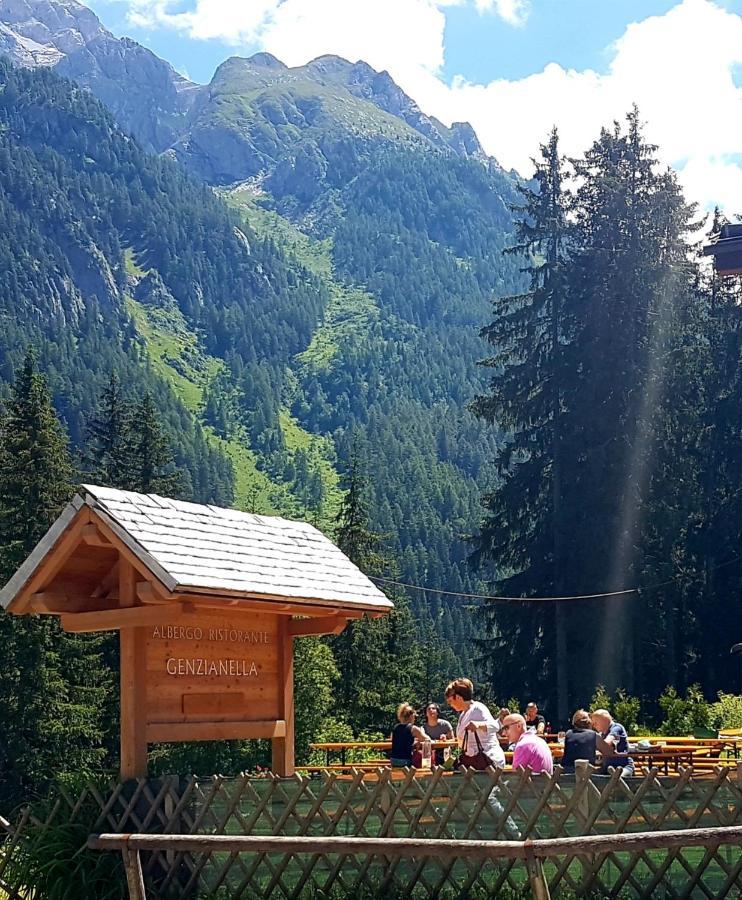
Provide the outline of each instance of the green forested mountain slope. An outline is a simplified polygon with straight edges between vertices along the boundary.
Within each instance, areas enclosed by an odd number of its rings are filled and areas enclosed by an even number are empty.
[[[255,156],[257,176],[222,190],[236,209],[232,215],[211,191],[190,181],[173,162],[149,157],[120,133],[91,97],[46,73],[2,69],[3,149],[11,154],[3,198],[16,244],[33,243],[3,271],[10,283],[2,295],[9,317],[32,305],[37,315],[15,323],[2,337],[7,381],[28,340],[43,342],[42,362],[75,442],[81,442],[85,418],[112,367],[134,391],[152,390],[176,437],[178,460],[188,473],[183,490],[200,499],[233,500],[246,508],[306,517],[328,529],[339,504],[338,476],[355,444],[372,482],[374,523],[398,562],[401,580],[452,591],[481,587],[466,562],[467,536],[476,530],[499,434],[477,422],[465,406],[484,384],[476,363],[483,351],[476,331],[488,317],[491,297],[518,287],[518,267],[501,254],[509,239],[514,183],[495,163],[466,158],[448,146],[455,133],[414,117],[414,109],[392,116],[365,88],[341,83],[358,68],[341,61],[305,72],[287,94],[286,69],[263,60],[225,64],[221,82],[234,69],[228,87],[197,106],[199,142],[248,126],[251,141],[277,113],[266,98],[279,96],[288,122],[291,103],[313,112],[312,122],[272,125],[270,155]],[[417,609],[430,609],[450,638],[466,644],[466,617],[437,595],[416,594]],[[36,251],[43,246],[33,287],[21,287]],[[182,145],[176,154],[199,175],[208,174]],[[31,202],[44,212],[32,222],[23,208]],[[209,152],[221,154],[225,145],[216,137]],[[242,142],[240,160],[256,151]]]
[[[465,561],[468,551],[464,537],[478,528],[479,502],[500,435],[474,420],[466,406],[484,382],[476,363],[484,351],[476,332],[489,315],[491,297],[518,289],[520,275],[515,264],[501,254],[510,236],[515,184],[494,162],[462,158],[428,122],[427,133],[409,124],[409,108],[394,116],[384,108],[389,98],[373,90],[383,76],[362,65],[327,57],[293,70],[264,55],[248,60],[230,60],[222,66],[198,109],[197,139],[180,159],[201,174],[208,174],[196,152],[211,136],[227,134],[245,150],[229,178],[214,176],[228,169],[230,157],[219,136],[208,145],[221,160],[210,169],[216,183],[252,174],[237,186],[222,185],[251,227],[274,238],[326,284],[330,299],[321,324],[307,349],[291,362],[299,389],[292,398],[292,411],[307,431],[332,437],[341,461],[354,443],[362,446],[373,485],[377,528],[389,535],[405,581],[453,591],[479,586]],[[438,612],[438,600],[426,598]]]
[[[234,498],[235,474],[227,450],[202,427],[198,389],[225,368],[223,361],[207,359],[207,352],[247,366],[262,366],[268,346],[276,368],[307,345],[326,299],[321,283],[296,275],[271,243],[262,241],[235,220],[209,190],[190,181],[173,163],[148,156],[117,129],[103,108],[86,93],[46,71],[23,72],[0,61],[0,308],[4,325],[0,337],[1,380],[9,382],[28,344],[35,343],[74,443],[83,441],[86,419],[111,371],[115,369],[133,394],[152,391],[174,442],[185,495],[229,504]],[[269,369],[251,391],[255,405],[267,408],[281,433]],[[146,323],[156,321],[159,313],[160,336],[167,334],[172,346],[158,347]],[[195,379],[181,357],[185,351],[201,374]],[[161,365],[169,351],[171,366]]]

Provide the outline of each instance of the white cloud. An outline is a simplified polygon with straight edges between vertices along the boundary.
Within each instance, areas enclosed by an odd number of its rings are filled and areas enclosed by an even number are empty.
[[[443,64],[445,17],[437,0],[321,0],[285,0],[275,10],[261,33],[261,44],[268,50],[289,65],[298,65],[325,53],[333,53],[355,61],[361,58],[377,69],[393,69],[398,78],[414,78],[419,71],[437,72]]]
[[[638,103],[648,138],[659,145],[661,160],[676,167],[689,198],[707,206],[719,203],[729,211],[742,211],[742,168],[735,164],[742,155],[742,91],[734,84],[733,71],[742,61],[742,18],[707,0],[684,0],[665,14],[631,24],[611,49],[612,61],[607,73],[568,70],[552,62],[539,72],[518,80],[497,80],[487,84],[471,84],[460,78],[445,86],[432,74],[418,71],[414,77],[401,82],[423,108],[449,123],[454,119],[471,120],[485,147],[505,166],[529,174],[530,161],[553,124],[559,127],[564,153],[579,155],[597,136],[601,127],[623,117],[633,103]]]
[[[446,122],[469,120],[475,127],[486,149],[506,167],[528,174],[532,157],[554,123],[559,127],[564,152],[578,155],[597,137],[600,127],[624,115],[635,101],[647,126],[648,137],[659,145],[663,160],[678,167],[689,196],[705,205],[721,202],[730,211],[742,210],[742,169],[734,155],[742,153],[742,91],[734,84],[733,71],[742,61],[742,18],[712,0],[683,0],[666,13],[631,24],[609,51],[611,62],[607,72],[574,71],[552,62],[525,78],[473,84],[458,76],[448,83],[442,76],[447,7],[469,3],[514,25],[523,23],[530,10],[529,0],[195,0],[195,8],[183,13],[182,0],[124,0],[138,21],[174,26],[197,38],[219,38],[232,44],[259,46],[291,65],[299,65],[328,52],[386,69],[426,112]]]
[[[248,43],[257,40],[261,29],[279,4],[281,0],[248,0],[241,2],[237,0],[196,0],[194,8],[183,12],[179,0],[122,0],[129,5],[128,17],[132,24],[142,27],[150,27],[156,25],[176,28],[197,39],[219,39],[229,44]]]
[[[512,25],[517,26],[523,25],[527,19],[530,13],[530,0],[475,0],[475,6],[480,12],[493,10],[506,22]]]

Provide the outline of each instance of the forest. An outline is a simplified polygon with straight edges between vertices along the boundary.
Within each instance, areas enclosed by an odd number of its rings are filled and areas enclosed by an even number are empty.
[[[493,703],[537,701],[555,725],[597,694],[641,723],[683,726],[738,723],[739,662],[728,654],[739,627],[741,497],[740,282],[716,277],[698,262],[698,246],[723,220],[692,208],[643,135],[639,111],[602,131],[580,159],[563,160],[556,130],[539,151],[534,179],[522,184],[495,168],[383,137],[324,140],[321,198],[278,168],[257,203],[229,204],[169,159],[146,155],[91,96],[47,71],[22,72],[0,61],[0,396],[0,580],[9,577],[83,480],[228,505],[267,485],[253,511],[309,517],[369,575],[384,579],[397,611],[383,622],[358,622],[334,639],[297,641],[297,751],[306,760],[311,740],[387,733],[398,701],[440,699],[446,680],[463,673],[475,676],[481,696]],[[10,724],[0,748],[0,797],[10,802],[41,788],[62,758],[67,770],[88,773],[116,768],[115,641],[63,635],[54,623],[3,616],[0,720]],[[266,747],[227,744],[154,748],[153,770],[232,771],[266,764]],[[249,447],[249,464],[233,453],[235,442]]]

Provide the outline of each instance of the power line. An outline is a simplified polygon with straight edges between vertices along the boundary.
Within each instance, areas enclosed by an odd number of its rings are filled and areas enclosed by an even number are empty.
[[[499,596],[473,593],[456,592],[410,584],[380,576],[370,576],[371,580],[392,586],[434,594],[466,599],[481,600],[491,602],[514,603],[522,604],[536,602],[562,602],[605,599],[616,597],[638,595],[652,591],[676,582],[682,576],[679,574],[663,581],[645,586],[615,591],[580,595],[525,597]],[[715,571],[742,560],[742,554],[710,568],[708,572]]]
[[[523,603],[580,600],[595,599],[639,593],[640,589],[635,588],[618,591],[583,595],[575,595],[552,597],[519,597],[497,596],[481,594],[457,592],[445,590],[429,588],[417,585],[413,585],[378,576],[370,576],[371,580],[394,586],[435,594],[470,599],[477,599],[489,601]]]

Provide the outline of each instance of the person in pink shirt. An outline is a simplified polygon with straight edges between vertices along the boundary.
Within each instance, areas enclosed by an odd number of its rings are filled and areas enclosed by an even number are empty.
[[[527,726],[524,717],[519,714],[511,714],[503,720],[501,732],[514,747],[512,765],[514,769],[523,768],[529,768],[534,775],[543,773],[551,775],[553,771],[553,758],[547,742],[535,732],[526,730]]]

